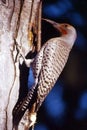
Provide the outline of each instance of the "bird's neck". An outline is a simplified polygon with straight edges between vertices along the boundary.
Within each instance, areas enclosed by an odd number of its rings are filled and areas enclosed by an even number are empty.
[[[66,35],[62,35],[61,38],[64,42],[66,42],[68,46],[70,46],[71,49],[74,43],[76,38],[76,34],[68,34]]]

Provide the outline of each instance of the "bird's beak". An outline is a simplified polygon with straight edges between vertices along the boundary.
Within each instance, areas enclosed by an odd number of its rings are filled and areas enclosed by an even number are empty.
[[[42,19],[49,23],[53,25],[52,26],[58,30],[59,30],[60,34],[63,34],[61,35],[66,34],[67,34],[67,32],[62,26],[60,23],[57,23],[51,20],[47,19]]]
[[[53,25],[53,27],[54,27],[58,30],[60,31],[60,24],[55,22],[51,20],[42,18],[42,20],[43,20]]]

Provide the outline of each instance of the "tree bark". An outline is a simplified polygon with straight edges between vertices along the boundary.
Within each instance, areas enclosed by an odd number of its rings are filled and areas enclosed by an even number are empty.
[[[34,23],[37,12],[38,7],[40,2],[40,0],[0,0],[0,130],[12,130],[13,126],[12,121],[12,111],[18,99],[19,94],[20,82],[20,72],[19,65],[21,57],[20,59],[20,53],[17,49],[17,45],[20,48],[24,56],[24,57],[33,49],[33,45],[29,39],[29,31],[31,31],[31,29]],[[24,125],[20,124],[19,128],[21,128],[21,130],[24,130]]]

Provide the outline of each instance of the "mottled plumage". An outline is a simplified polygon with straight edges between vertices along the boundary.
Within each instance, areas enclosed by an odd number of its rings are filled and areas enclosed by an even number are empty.
[[[62,41],[62,44],[60,39],[59,41],[57,38],[56,38],[57,39],[52,39],[46,42],[44,46],[43,47],[40,52],[35,59],[35,60],[32,64],[33,71],[36,79],[36,84],[38,85],[37,90],[37,102],[38,106],[37,108],[38,110],[43,101],[50,91],[54,85],[58,78],[65,65],[67,61],[70,50],[70,47],[67,45],[65,45],[66,43]]]
[[[67,61],[70,51],[75,41],[76,37],[76,32],[74,28],[70,25],[66,24],[59,24],[50,20],[45,20],[51,23],[54,27],[60,31],[61,35],[60,37],[53,38],[47,41],[43,46],[40,51],[37,55],[34,60],[31,64],[32,69],[35,80],[35,84],[32,87],[28,94],[24,100],[25,101],[22,101],[21,105],[15,107],[13,112],[14,118],[13,117],[14,121],[14,124],[18,124],[23,115],[27,108],[28,110],[32,109],[32,105],[35,103],[36,103],[35,112],[37,112],[39,108],[50,91],[54,86],[65,65]],[[17,120],[14,119],[19,118],[18,120]]]

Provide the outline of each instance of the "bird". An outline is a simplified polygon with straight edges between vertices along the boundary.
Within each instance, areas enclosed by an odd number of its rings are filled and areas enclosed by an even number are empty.
[[[29,91],[27,95],[18,105],[14,107],[13,112],[13,124],[17,126],[19,123],[22,117],[27,109],[30,111],[30,115],[34,115],[33,114],[36,116],[39,109],[42,104],[47,96],[54,86],[64,68],[66,64],[71,50],[75,42],[77,35],[76,30],[72,25],[65,23],[58,23],[48,19],[42,19],[44,20],[51,24],[52,24],[53,27],[60,32],[60,36],[59,37],[55,37],[50,39],[43,45],[38,53],[31,64],[30,65],[30,66],[32,70],[35,81],[32,87]],[[32,121],[33,122],[32,125],[33,126],[36,121],[36,117],[34,117],[34,122]],[[33,110],[35,111],[31,112],[33,108],[35,109]]]

